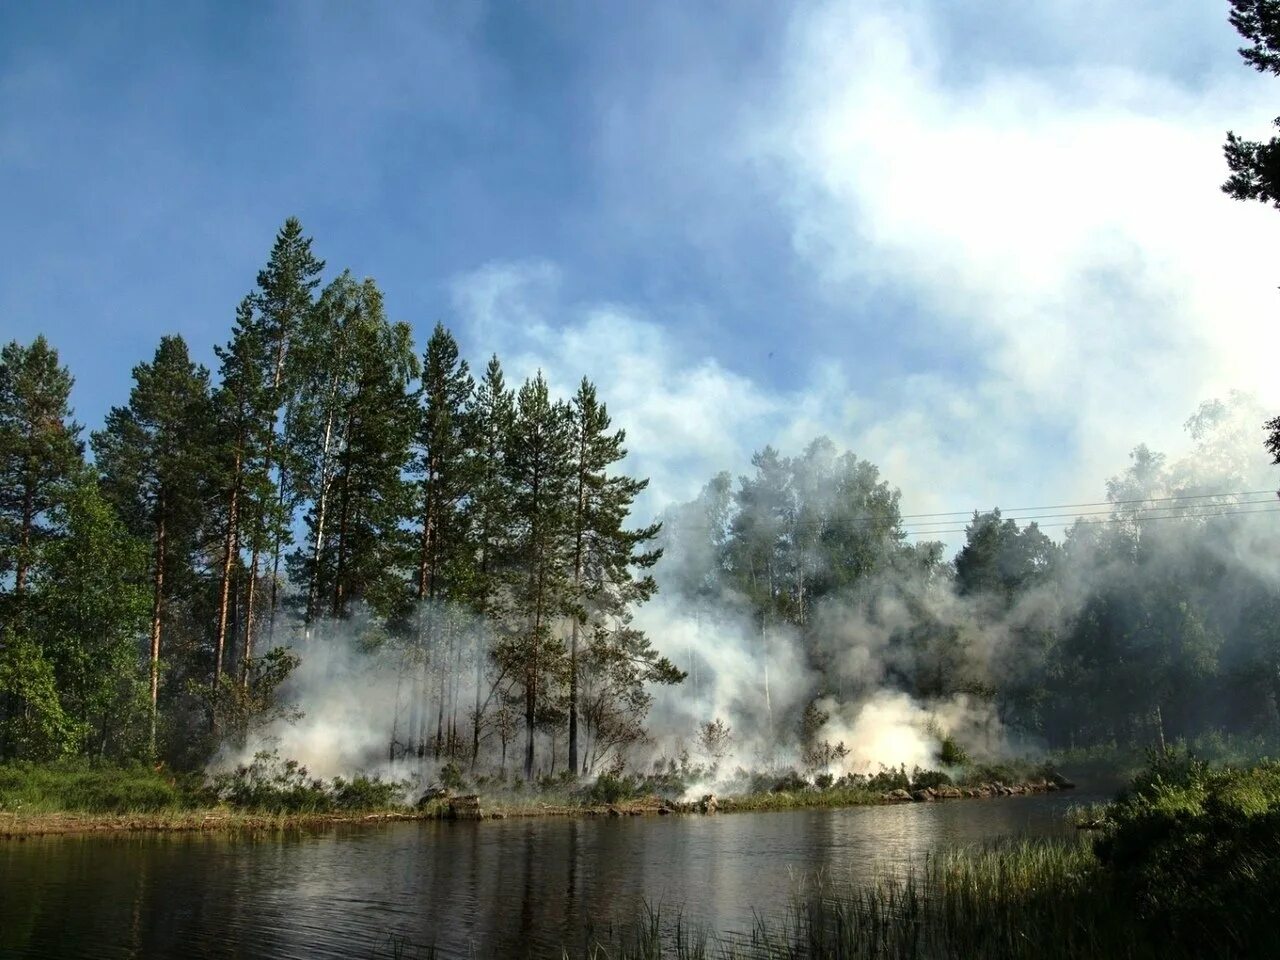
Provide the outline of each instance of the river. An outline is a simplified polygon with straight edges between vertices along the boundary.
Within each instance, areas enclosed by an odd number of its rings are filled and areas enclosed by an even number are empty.
[[[561,944],[581,945],[589,926],[632,920],[645,902],[662,904],[669,917],[679,905],[686,921],[722,930],[749,929],[754,913],[779,914],[799,879],[820,872],[834,880],[864,880],[916,861],[938,846],[1012,836],[1070,834],[1061,817],[1066,804],[1086,797],[1058,794],[827,810],[699,816],[402,823],[255,839],[193,834],[44,837],[0,842],[0,956],[30,958],[348,958],[392,955],[398,943],[435,946],[440,957],[560,957]]]

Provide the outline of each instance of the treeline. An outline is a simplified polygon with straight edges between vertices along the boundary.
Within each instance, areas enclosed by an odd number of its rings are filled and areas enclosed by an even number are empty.
[[[999,510],[972,515],[959,553],[948,562],[937,543],[910,537],[894,491],[874,467],[820,439],[792,458],[768,448],[754,456],[752,472],[736,481],[721,473],[693,500],[664,516],[664,591],[725,628],[745,618],[757,633],[744,650],[757,666],[756,680],[737,695],[736,728],[798,742],[814,768],[825,768],[838,744],[821,741],[825,703],[859,703],[876,690],[902,690],[927,708],[964,702],[968,747],[999,746],[989,735],[1001,729],[1016,742],[1064,748],[1160,746],[1177,740],[1239,734],[1274,742],[1280,737],[1280,574],[1273,545],[1278,525],[1226,493],[1258,488],[1265,467],[1258,428],[1264,417],[1241,396],[1229,403],[1209,402],[1189,421],[1194,451],[1177,464],[1139,446],[1128,471],[1107,483],[1107,509],[1088,508],[1056,543],[1035,523],[1003,518]],[[783,648],[796,650],[810,680],[804,696],[781,705],[771,695],[769,665]],[[696,679],[702,658],[693,650],[689,669]]]
[[[298,660],[295,648],[357,633],[364,648],[392,652],[406,681],[404,709],[397,703],[386,749],[391,760],[408,755],[475,761],[484,744],[499,744],[504,768],[509,744],[523,731],[525,777],[535,774],[535,735],[565,736],[568,769],[577,771],[643,735],[647,682],[675,683],[682,677],[630,623],[631,608],[652,596],[655,527],[630,529],[628,512],[647,482],[619,473],[625,438],[586,378],[569,401],[553,398],[541,374],[509,388],[496,355],[476,378],[449,332],[438,324],[419,357],[408,324],[388,320],[377,284],[344,272],[322,287],[323,266],[297,220],[287,220],[253,289],[239,304],[229,340],[216,348],[216,374],[195,362],[181,336],[163,336],[152,359],[134,367],[132,392],[87,439],[69,404],[73,378],[44,338],[5,346],[0,371],[0,760],[84,753],[104,757],[157,757],[182,767],[198,766],[226,738],[243,741],[253,727],[289,713],[278,691]]]

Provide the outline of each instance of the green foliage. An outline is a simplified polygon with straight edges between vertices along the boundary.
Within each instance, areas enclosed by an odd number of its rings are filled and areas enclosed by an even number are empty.
[[[24,762],[0,765],[0,810],[8,812],[57,812],[124,813],[187,809],[209,804],[212,800],[198,776],[177,776],[144,764],[104,764],[79,758],[43,764]]]
[[[455,763],[451,761],[443,765],[439,771],[438,778],[441,786],[454,790],[462,789],[464,782],[464,778],[461,768]]]
[[[947,773],[937,770],[925,770],[917,766],[913,768],[911,779],[911,789],[915,790],[928,789],[951,785],[953,781]]]
[[[951,735],[945,735],[942,740],[937,758],[938,762],[948,767],[958,767],[967,765],[970,761],[967,753],[961,744]]]
[[[399,799],[405,789],[403,784],[360,775],[349,781],[337,777],[331,782],[311,777],[306,768],[293,759],[281,760],[277,753],[264,751],[256,754],[250,763],[212,777],[211,791],[220,801],[240,809],[262,812],[291,814],[339,812],[366,809],[383,809],[401,806]]]
[[[60,701],[53,668],[38,646],[26,636],[10,630],[0,643],[0,691],[5,708],[0,717],[0,743],[6,756],[37,760],[54,758],[73,752],[79,745],[75,724],[66,716]]]
[[[596,781],[582,792],[582,798],[586,803],[606,805],[618,803],[633,799],[643,794],[643,784],[638,778],[626,776],[617,776],[606,773],[599,776]]]
[[[1117,887],[1139,914],[1157,928],[1168,930],[1189,948],[1248,956],[1261,955],[1273,939],[1274,891],[1280,883],[1280,763],[1267,761],[1250,768],[1215,768],[1178,750],[1153,755],[1150,765],[1108,809],[1109,828],[1097,845],[1098,859],[1114,874]]]

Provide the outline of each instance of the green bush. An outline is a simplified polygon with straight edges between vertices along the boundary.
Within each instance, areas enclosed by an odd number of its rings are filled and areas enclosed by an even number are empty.
[[[952,779],[944,772],[936,770],[923,770],[917,766],[912,771],[910,789],[914,790],[931,789],[952,784]]]
[[[788,770],[771,785],[770,791],[775,793],[788,792],[799,792],[810,788],[810,784],[796,770]]]
[[[587,803],[601,805],[614,804],[635,798],[640,792],[640,785],[635,778],[628,776],[618,776],[608,773],[603,773],[583,793],[583,798]]]
[[[212,779],[212,790],[217,799],[237,808],[263,812],[288,814],[380,809],[396,806],[395,799],[403,790],[403,784],[360,775],[349,781],[336,777],[330,785],[321,779],[310,777],[307,770],[295,760],[281,760],[275,752],[259,752],[251,763],[217,775]]]
[[[866,788],[874,792],[883,793],[901,789],[907,790],[911,788],[910,779],[905,770],[905,765],[896,769],[891,767],[882,767],[879,772],[867,779]]]
[[[1153,756],[1150,765],[1107,810],[1112,827],[1095,844],[1099,860],[1113,873],[1118,887],[1144,919],[1197,950],[1239,956],[1262,955],[1274,937],[1275,891],[1280,888],[1280,764],[1269,761],[1247,769],[1213,768],[1183,752],[1173,751]]]
[[[967,753],[961,745],[951,736],[947,735],[942,740],[940,749],[937,757],[938,761],[945,766],[956,767],[967,765],[970,761]]]

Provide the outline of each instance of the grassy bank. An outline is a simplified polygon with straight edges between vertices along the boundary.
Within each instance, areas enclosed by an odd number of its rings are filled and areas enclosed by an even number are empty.
[[[733,792],[708,805],[685,781],[671,775],[618,777],[605,775],[586,785],[557,779],[528,784],[483,778],[427,800],[403,783],[366,777],[315,779],[296,763],[263,754],[247,765],[215,776],[183,775],[147,765],[114,766],[83,761],[0,765],[0,836],[121,830],[276,829],[347,822],[373,822],[416,819],[647,815],[718,812],[750,812],[859,806],[908,800],[954,799],[964,795],[995,795],[1010,784],[1017,793],[1051,789],[1043,768],[1026,764],[963,768],[953,777],[940,771],[885,769],[872,776],[822,777],[806,780],[791,770],[778,774],[744,774],[728,786]],[[481,791],[478,803],[459,799]]]

